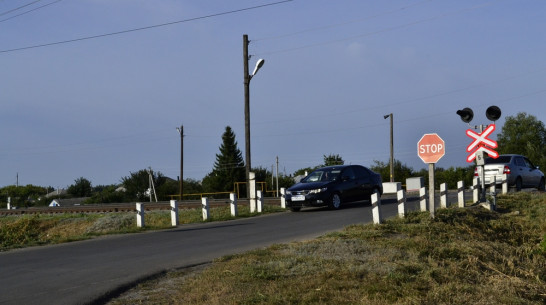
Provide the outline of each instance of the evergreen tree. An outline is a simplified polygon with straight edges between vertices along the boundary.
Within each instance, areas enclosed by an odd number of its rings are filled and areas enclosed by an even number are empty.
[[[216,154],[216,159],[213,170],[203,180],[203,188],[208,192],[221,192],[234,191],[234,182],[241,182],[245,181],[245,166],[241,152],[238,148],[234,133],[231,128],[232,127],[227,126],[223,135],[222,136],[222,143],[219,149],[221,154]]]

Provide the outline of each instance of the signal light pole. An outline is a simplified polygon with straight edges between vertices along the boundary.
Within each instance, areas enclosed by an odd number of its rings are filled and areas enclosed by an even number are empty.
[[[491,121],[493,121],[493,128],[488,128],[488,125],[477,125],[472,127],[475,129],[479,129],[481,133],[477,134],[471,130],[467,130],[467,134],[475,139],[475,145],[472,144],[467,147],[467,152],[471,152],[471,157],[467,158],[467,162],[471,162],[475,160],[476,162],[481,189],[481,195],[480,202],[486,202],[485,177],[484,173],[485,161],[484,150],[497,154],[490,156],[494,158],[498,157],[497,153],[491,149],[480,143],[489,140],[489,145],[495,145],[490,148],[496,148],[496,142],[486,138],[488,134],[494,130],[494,122],[498,120],[501,116],[501,111],[499,107],[495,106],[489,106],[486,111],[486,117]],[[460,116],[462,121],[468,124],[472,128],[470,124],[474,115],[472,109],[467,107],[455,112]],[[486,128],[487,133],[484,133],[484,128]],[[476,142],[479,138],[480,142]],[[475,149],[476,145],[478,149]],[[476,156],[472,156],[473,153]]]

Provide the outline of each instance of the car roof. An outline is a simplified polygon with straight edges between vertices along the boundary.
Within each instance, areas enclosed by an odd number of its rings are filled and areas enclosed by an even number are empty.
[[[353,166],[358,166],[356,165],[335,165],[331,166],[327,166],[319,168],[315,169],[317,170],[326,169],[341,169]]]

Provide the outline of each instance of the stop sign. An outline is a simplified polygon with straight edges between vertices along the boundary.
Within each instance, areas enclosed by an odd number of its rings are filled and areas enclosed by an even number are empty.
[[[431,134],[425,134],[418,142],[417,146],[418,152],[418,156],[422,159],[424,163],[437,163],[439,159],[441,159],[445,154],[445,144],[443,140],[435,133]]]

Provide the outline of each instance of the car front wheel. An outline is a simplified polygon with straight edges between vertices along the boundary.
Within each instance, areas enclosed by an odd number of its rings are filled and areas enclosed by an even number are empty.
[[[331,198],[329,206],[332,209],[339,209],[341,205],[341,198],[339,194],[340,193],[334,193]]]
[[[545,191],[545,181],[543,177],[540,181],[538,188],[539,191]]]

